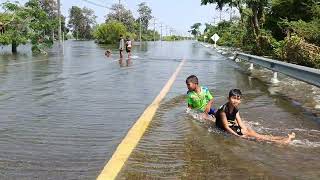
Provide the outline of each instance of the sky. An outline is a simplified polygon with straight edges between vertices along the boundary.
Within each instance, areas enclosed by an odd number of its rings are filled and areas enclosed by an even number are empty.
[[[199,22],[203,24],[206,23],[211,23],[219,21],[220,13],[219,11],[215,9],[215,5],[209,4],[211,5],[201,6],[200,4],[201,0],[120,0],[126,9],[130,9],[136,19],[138,16],[137,9],[138,9],[137,5],[142,2],[146,2],[148,6],[152,9],[152,15],[157,18],[158,25],[157,30],[160,31],[160,23],[162,23],[170,28],[172,28],[180,34],[184,36],[193,24]],[[86,7],[94,10],[97,17],[97,23],[99,24],[104,22],[106,14],[110,12],[108,9],[91,4],[86,1],[93,2],[102,6],[109,7],[113,4],[119,3],[119,0],[61,0],[61,11],[64,16],[69,17],[69,9],[73,6]],[[229,13],[222,10],[222,19],[229,19]],[[27,0],[19,0],[20,3],[25,3]],[[165,35],[165,28],[163,28],[163,32]],[[200,27],[203,31],[204,26]],[[0,0],[1,2],[6,0]]]

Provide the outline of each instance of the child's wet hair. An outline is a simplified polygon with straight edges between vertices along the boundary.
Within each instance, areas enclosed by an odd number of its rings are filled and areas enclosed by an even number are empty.
[[[189,82],[193,83],[198,84],[198,79],[195,75],[191,75],[186,79],[186,83],[191,83]]]
[[[239,90],[241,89],[231,89],[229,92],[229,98],[233,96],[241,97],[242,95],[241,91]]]

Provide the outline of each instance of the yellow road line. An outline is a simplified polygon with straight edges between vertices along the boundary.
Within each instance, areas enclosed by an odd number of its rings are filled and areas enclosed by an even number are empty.
[[[145,110],[143,113],[133,126],[128,132],[126,136],[119,145],[113,155],[104,168],[96,180],[108,180],[115,179],[129,157],[131,153],[138,143],[146,130],[162,100],[166,95],[170,89],[174,82],[177,76],[185,61],[184,59],[179,65],[174,73],[154,100]]]

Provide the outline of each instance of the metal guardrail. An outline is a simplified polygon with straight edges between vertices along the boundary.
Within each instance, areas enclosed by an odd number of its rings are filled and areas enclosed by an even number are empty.
[[[257,65],[264,67],[273,71],[281,73],[313,85],[320,87],[320,69],[316,69],[298,65],[288,63],[274,60],[258,56],[241,53],[237,53],[235,57],[235,59],[237,58],[245,60]]]

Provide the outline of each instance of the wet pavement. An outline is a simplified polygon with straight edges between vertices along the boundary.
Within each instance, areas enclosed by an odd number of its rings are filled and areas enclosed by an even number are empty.
[[[309,88],[297,81],[287,81],[286,77],[282,77],[283,83],[276,86],[267,83],[268,73],[259,68],[251,74],[246,71],[245,65],[236,63],[224,56],[193,41],[169,42],[150,42],[140,47],[135,45],[131,59],[118,60],[117,50],[111,46],[112,54],[110,58],[104,57],[104,52],[107,47],[100,46],[90,41],[66,41],[62,52],[51,51],[47,56],[43,55],[33,56],[26,50],[15,56],[5,53],[0,56],[0,179],[95,179],[102,169],[132,125],[157,95],[183,58],[186,61],[173,86],[158,110],[150,126],[118,176],[119,179],[245,179],[251,178],[292,179],[319,179],[320,125],[317,96],[320,90],[314,87]],[[186,93],[185,78],[192,74],[198,75],[201,84],[210,89],[216,100],[214,106],[218,107],[226,101],[228,91],[232,88],[240,88],[244,95],[240,112],[246,123],[259,133],[285,136],[291,132],[296,132],[296,139],[290,145],[286,146],[263,142],[250,141],[228,136],[216,129],[209,130],[186,112],[185,97]],[[292,98],[295,94],[300,98]]]

